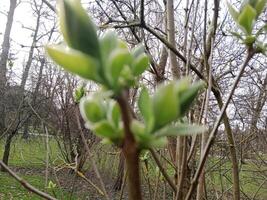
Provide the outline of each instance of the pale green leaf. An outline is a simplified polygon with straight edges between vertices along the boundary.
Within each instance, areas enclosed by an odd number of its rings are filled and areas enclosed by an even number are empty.
[[[116,128],[119,128],[119,123],[121,119],[121,113],[120,108],[117,102],[113,101],[110,101],[109,104],[108,117],[109,121],[113,123]]]
[[[143,45],[142,44],[138,44],[136,47],[131,50],[131,53],[135,59],[136,58],[140,56],[140,55],[144,53],[144,49],[145,49]]]
[[[206,85],[203,81],[200,81],[190,86],[187,90],[183,92],[178,94],[180,101],[180,113],[179,117],[183,117],[185,114],[189,109],[192,103],[196,97],[198,93],[198,91]]]
[[[167,126],[161,129],[154,133],[155,137],[176,136],[183,136],[188,135],[199,134],[204,132],[207,131],[207,128],[204,126],[192,124],[176,124],[178,125],[173,125]]]
[[[112,138],[110,139],[118,137],[118,134],[116,130],[109,121],[106,120],[102,120],[104,121],[101,121],[97,123],[93,124],[92,129],[95,134],[100,137],[103,137]]]
[[[180,113],[179,108],[179,101],[178,96],[176,93],[175,87],[174,83],[170,83],[167,85],[160,85],[153,98],[153,107],[155,118],[155,127],[156,129],[160,128],[169,123],[173,121],[178,118],[178,113]]]
[[[232,32],[230,31],[231,34],[241,40],[243,40],[243,39],[242,35],[236,32]]]
[[[146,134],[145,132],[145,128],[144,124],[136,120],[132,120],[130,127],[131,131],[135,134],[133,135],[141,135]]]
[[[110,30],[106,32],[100,39],[100,43],[102,55],[104,60],[108,57],[110,53],[116,49],[118,44],[118,39],[116,33],[114,31],[110,31]]]
[[[251,5],[247,4],[242,10],[238,18],[238,23],[243,29],[247,34],[251,34],[253,29],[254,23],[257,13],[256,11]]]
[[[152,131],[152,128],[153,130],[155,120],[153,110],[153,104],[150,96],[149,95],[147,88],[143,87],[140,93],[140,95],[138,101],[138,107],[145,122],[147,129],[148,132]]]
[[[259,16],[261,14],[265,7],[267,2],[267,0],[258,0],[256,4],[255,8],[257,12],[257,16]]]
[[[92,57],[81,52],[61,45],[50,45],[46,47],[46,50],[48,54],[55,62],[61,66],[66,70],[77,75],[78,75],[83,78],[93,80],[98,82],[102,82],[98,74],[98,72],[99,64],[97,60]]]
[[[149,59],[147,55],[143,53],[144,54],[139,55],[138,57],[134,59],[134,61],[132,65],[132,71],[134,76],[138,76],[140,75],[148,68],[149,64]]]

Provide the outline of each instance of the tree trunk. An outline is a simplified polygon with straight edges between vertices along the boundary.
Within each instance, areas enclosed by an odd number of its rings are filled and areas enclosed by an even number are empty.
[[[26,82],[28,77],[29,71],[32,61],[34,50],[34,49],[36,45],[37,32],[38,34],[40,20],[41,14],[40,12],[42,5],[37,9],[38,11],[38,15],[36,25],[36,27],[32,43],[29,54],[28,60],[25,68],[22,75],[22,80],[20,86],[20,90],[18,96],[22,103],[20,105],[17,112],[18,112],[18,116],[17,114],[15,121],[16,125],[15,126],[16,128],[12,130],[11,131],[8,136],[6,142],[3,158],[3,161],[7,166],[9,157],[10,151],[10,147],[13,138],[17,132],[18,128],[21,124],[25,122],[25,121],[20,120],[20,116],[23,115],[21,110],[23,106],[20,106],[23,104],[24,100],[24,93]],[[24,114],[24,118],[27,120],[28,117]],[[4,160],[5,158],[5,162]]]
[[[177,156],[171,156],[174,157],[172,161],[176,162],[177,170],[175,176],[175,182],[178,183],[180,166],[181,166],[181,159],[182,151],[182,142],[180,137],[177,137],[177,141],[176,143],[176,138],[172,137],[168,137],[168,142],[170,145],[169,147],[171,151],[171,155],[173,154]],[[170,42],[176,48],[175,32],[174,13],[174,9],[173,0],[169,0],[166,2],[167,26],[167,30],[168,42]],[[177,79],[180,77],[180,73],[176,56],[173,52],[169,50],[169,53],[170,63],[173,79]],[[173,145],[177,143],[177,147],[175,151],[174,153],[173,151]]]
[[[5,94],[6,78],[7,64],[10,47],[10,35],[13,22],[14,11],[15,11],[17,0],[10,0],[10,6],[7,18],[7,21],[5,30],[4,37],[2,45],[2,52],[0,58],[0,104],[0,135],[2,134],[5,128]]]
[[[18,122],[16,126],[12,132],[8,135],[5,143],[4,151],[2,161],[3,159],[4,164],[8,165],[9,158],[11,147],[12,140],[15,135],[16,135],[20,122]],[[1,168],[1,171],[5,172],[5,169],[3,168]]]

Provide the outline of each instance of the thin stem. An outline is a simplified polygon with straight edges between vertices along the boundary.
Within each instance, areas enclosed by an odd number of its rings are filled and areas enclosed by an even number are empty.
[[[191,199],[191,197],[196,188],[196,186],[198,182],[198,180],[203,168],[206,161],[213,142],[215,138],[217,131],[218,128],[223,117],[227,107],[236,88],[241,78],[245,68],[248,64],[251,59],[255,53],[256,52],[252,49],[249,49],[245,60],[235,80],[225,103],[222,108],[219,116],[217,119],[213,129],[211,132],[204,150],[203,155],[200,162],[196,172],[193,179],[189,190],[187,194],[186,199],[187,200]]]
[[[156,153],[153,149],[149,149],[151,153],[151,154],[154,159],[156,163],[159,168],[159,169],[166,180],[175,193],[176,193],[177,190],[175,185],[165,170],[162,165]]]
[[[48,194],[41,191],[36,188],[30,184],[20,177],[5,164],[0,159],[0,164],[2,168],[3,168],[14,178],[25,188],[30,191],[38,195],[39,196],[49,200],[55,200],[57,199],[53,197]]]

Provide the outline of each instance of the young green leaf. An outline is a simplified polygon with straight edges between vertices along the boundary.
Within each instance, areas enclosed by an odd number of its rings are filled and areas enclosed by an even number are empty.
[[[170,83],[167,85],[160,85],[153,98],[153,107],[155,118],[155,127],[156,129],[160,128],[176,119],[177,119],[179,112],[180,114],[179,107],[179,101],[178,96],[175,90],[175,85],[174,83]]]
[[[178,94],[179,95],[186,91],[187,91],[190,86],[191,82],[191,78],[189,77],[185,77],[181,79],[177,81],[176,80],[175,86],[176,84],[175,88],[176,86],[176,90]]]
[[[205,83],[202,81],[200,81],[190,86],[187,90],[182,93],[178,93],[178,95],[180,98],[180,113],[179,117],[183,117],[190,107],[192,103],[196,97],[198,93],[199,90],[205,86]]]
[[[101,80],[98,74],[97,69],[99,68],[99,64],[97,60],[92,57],[81,52],[61,45],[50,45],[46,47],[46,50],[48,54],[55,62],[61,66],[66,70],[79,76],[86,79],[93,80],[97,82],[101,82]]]
[[[243,29],[246,33],[250,35],[252,32],[252,31],[254,24],[255,19],[257,15],[257,13],[256,11],[251,5],[247,4],[242,10],[238,18],[238,23]]]
[[[139,76],[141,74],[148,68],[149,64],[149,59],[147,55],[143,53],[143,54],[140,55],[136,58],[135,59],[132,65],[132,71],[134,76]]]
[[[118,39],[118,47],[119,49],[123,49],[129,51],[128,47],[126,42],[120,39]]]
[[[133,120],[131,123],[130,127],[131,131],[135,134],[133,135],[142,135],[146,134],[146,132],[144,124],[136,120]]]
[[[109,121],[105,120],[104,120],[102,121],[101,121],[97,123],[93,124],[92,129],[96,135],[100,137],[104,137],[105,139],[105,137],[113,139],[111,138],[117,138],[119,136],[117,131],[116,130]]]
[[[93,57],[99,60],[101,57],[98,39],[97,37],[95,25],[82,7],[80,0],[59,0],[59,9],[60,25],[61,31],[65,40],[70,47],[80,51]]]
[[[107,58],[111,52],[115,50],[117,48],[118,44],[118,39],[116,33],[113,31],[107,31],[100,39],[100,45],[103,59]]]
[[[265,7],[267,2],[267,0],[258,0],[255,6],[255,8],[257,12],[257,16],[259,16],[261,14]]]
[[[182,136],[195,134],[199,134],[204,132],[208,129],[204,126],[192,124],[176,124],[178,125],[173,125],[167,126],[161,129],[154,133],[155,137],[173,136]]]
[[[119,128],[119,124],[121,119],[121,113],[120,108],[117,102],[113,101],[110,101],[109,103],[108,110],[108,114],[107,112],[108,118],[108,120],[113,123],[113,124],[115,128]]]
[[[230,31],[231,34],[241,40],[243,40],[243,39],[242,35],[236,32],[234,32]]]
[[[136,58],[140,56],[140,55],[144,53],[144,48],[143,44],[138,44],[136,47],[131,50],[131,53],[135,59]]]
[[[167,143],[168,142],[166,137],[156,137],[152,139],[149,144],[149,148],[153,147],[154,148],[160,148],[164,147]]]
[[[149,95],[147,88],[143,87],[140,93],[140,95],[138,101],[138,107],[145,122],[146,126],[148,132],[152,131],[154,127],[155,118],[154,117],[153,108],[153,104],[150,96]]]

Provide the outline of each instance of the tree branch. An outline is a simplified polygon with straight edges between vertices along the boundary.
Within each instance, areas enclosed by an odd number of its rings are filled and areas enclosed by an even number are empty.
[[[2,167],[14,178],[25,188],[30,191],[36,194],[37,194],[37,195],[49,200],[57,200],[57,199],[51,196],[50,195],[39,190],[30,184],[20,177],[6,165],[0,160],[0,163],[1,167]]]
[[[163,167],[155,151],[151,148],[152,149],[149,149],[151,153],[151,154],[154,159],[156,163],[159,168],[160,171],[168,183],[175,193],[176,193],[177,189],[176,186],[171,179]]]
[[[224,115],[227,107],[236,88],[241,78],[245,68],[248,64],[251,59],[255,53],[255,51],[251,49],[249,49],[246,58],[235,80],[225,103],[222,108],[219,116],[217,119],[212,131],[211,132],[204,150],[203,155],[193,179],[189,190],[186,197],[186,200],[190,200],[192,195],[196,188],[197,182],[198,184],[198,179],[201,173],[208,156],[210,150],[213,142],[215,138],[217,131],[217,130]]]

